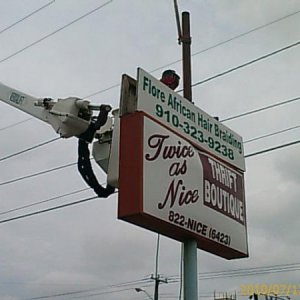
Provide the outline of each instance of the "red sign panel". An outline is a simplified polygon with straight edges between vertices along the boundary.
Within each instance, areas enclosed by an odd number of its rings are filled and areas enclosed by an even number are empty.
[[[118,217],[124,220],[181,241],[191,238],[197,240],[198,248],[202,249],[228,259],[247,257],[248,253],[243,173],[225,164],[201,149],[197,149],[185,139],[140,111],[121,117],[120,140],[119,206],[118,211]]]

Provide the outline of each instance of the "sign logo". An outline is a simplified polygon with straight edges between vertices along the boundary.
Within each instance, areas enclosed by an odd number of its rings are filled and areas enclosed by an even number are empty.
[[[197,189],[191,190],[187,189],[185,183],[183,179],[179,179],[176,177],[181,176],[186,174],[188,170],[187,165],[187,159],[195,156],[195,152],[191,146],[184,145],[179,141],[174,145],[168,145],[167,143],[170,136],[166,135],[155,134],[150,136],[148,140],[148,145],[151,150],[154,150],[153,153],[146,153],[145,158],[148,161],[153,161],[159,159],[170,160],[170,165],[168,169],[168,176],[173,179],[170,183],[163,201],[158,203],[158,209],[164,209],[168,204],[169,208],[173,207],[175,202],[180,206],[184,205],[188,205],[190,203],[196,203],[199,199],[199,192]]]
[[[228,259],[248,257],[247,229],[244,187],[244,176],[245,164],[242,139],[239,135],[194,105],[141,69],[138,69],[136,112],[121,115],[120,125],[119,211],[118,217],[129,222],[162,234],[183,242],[187,239],[193,239],[197,241],[198,248]],[[125,85],[121,105],[125,107],[135,99],[126,96],[127,83]]]

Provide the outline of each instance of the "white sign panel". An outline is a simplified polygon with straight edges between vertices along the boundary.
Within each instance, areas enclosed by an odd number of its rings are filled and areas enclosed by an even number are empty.
[[[227,166],[211,156],[199,151],[186,141],[150,119],[145,118],[144,122],[143,187],[143,211],[147,214],[200,236],[213,242],[245,254],[248,250],[247,245],[246,220],[243,174]]]
[[[245,171],[245,164],[242,138],[236,133],[218,121],[172,90],[142,69],[138,69],[138,86],[137,90],[138,98],[137,110],[142,111],[150,115],[160,122],[186,138],[194,144],[206,150],[213,155],[242,170]]]

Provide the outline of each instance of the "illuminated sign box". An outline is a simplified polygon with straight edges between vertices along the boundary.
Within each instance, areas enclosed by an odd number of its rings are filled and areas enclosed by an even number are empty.
[[[135,112],[121,117],[120,142],[119,203],[118,212],[118,217],[124,220],[181,241],[191,238],[197,241],[198,248],[228,259],[247,257],[248,252],[243,172],[196,146],[183,136],[159,122],[153,117],[142,112]]]
[[[241,136],[196,106],[143,70],[138,68],[137,95],[137,111],[143,111],[174,131],[187,139],[197,147],[200,147],[218,158],[239,169],[245,172],[245,163],[243,145]]]

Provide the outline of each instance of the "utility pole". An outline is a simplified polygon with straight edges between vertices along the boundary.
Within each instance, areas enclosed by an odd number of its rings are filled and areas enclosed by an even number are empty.
[[[159,299],[158,296],[159,285],[161,282],[166,283],[167,283],[167,279],[162,279],[158,273],[158,266],[159,250],[160,238],[160,234],[158,234],[157,237],[156,257],[155,266],[155,275],[152,275],[151,278],[152,279],[155,281],[154,298],[154,300],[158,300]]]
[[[198,300],[198,288],[197,265],[197,242],[191,239],[184,242],[184,300]],[[182,12],[182,33],[180,39],[182,43],[182,49],[183,71],[183,94],[186,99],[192,102],[191,71],[191,46],[190,23],[190,16],[188,12]]]
[[[182,57],[183,79],[183,94],[184,98],[192,102],[192,96],[191,63],[191,45],[190,22],[190,16],[189,12],[182,12],[182,26],[180,25],[179,8],[178,10],[177,0],[174,0],[174,4],[176,20],[178,32],[178,41],[180,45],[182,42]],[[196,240],[191,239],[184,242],[184,256],[183,260],[184,266],[184,300],[197,300],[198,298],[197,256],[197,244]]]
[[[182,50],[183,72],[183,97],[192,102],[192,97],[191,76],[191,46],[190,25],[190,14],[187,12],[183,12],[182,15],[182,34],[180,38],[180,40],[182,43]]]
[[[160,275],[153,276],[152,274],[151,279],[153,279],[155,282],[154,296],[154,300],[158,300],[159,298],[158,299],[159,291],[158,293],[159,289],[159,285],[162,281],[164,283],[168,283],[167,280],[168,279],[164,279],[160,277]]]

